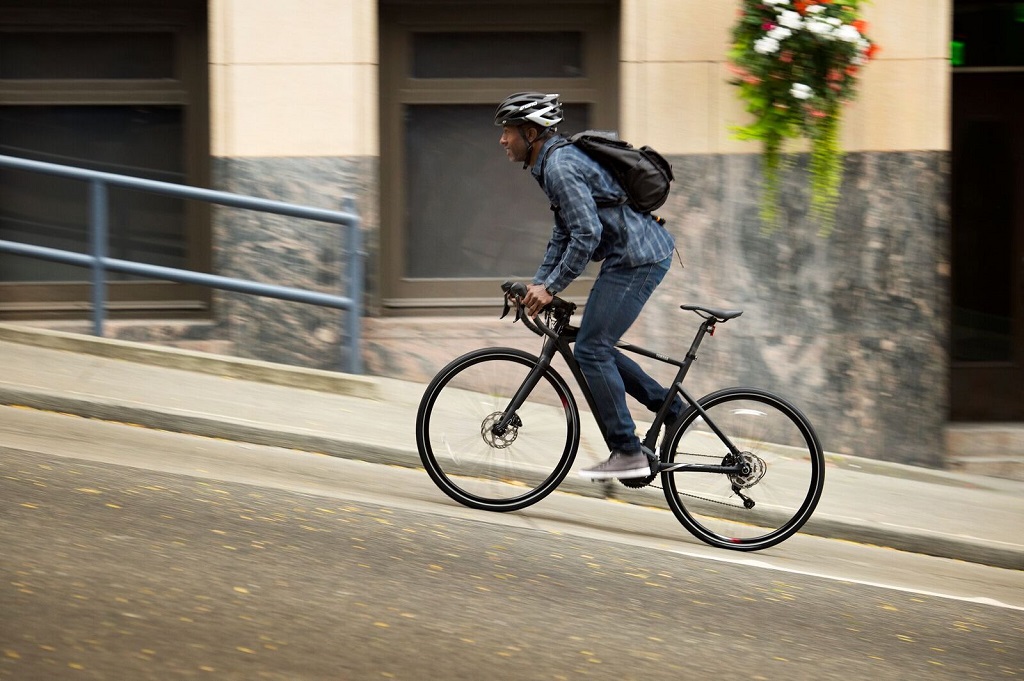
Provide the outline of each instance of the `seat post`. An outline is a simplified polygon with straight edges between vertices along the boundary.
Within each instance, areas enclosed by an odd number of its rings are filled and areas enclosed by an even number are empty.
[[[676,385],[681,384],[690,367],[697,357],[696,352],[707,333],[713,333],[716,322],[712,317],[702,322],[681,364],[675,380]]]
[[[716,319],[710,318],[702,322],[686,354],[686,359],[692,361],[696,358],[696,352],[706,334],[710,333],[713,335],[716,323]]]

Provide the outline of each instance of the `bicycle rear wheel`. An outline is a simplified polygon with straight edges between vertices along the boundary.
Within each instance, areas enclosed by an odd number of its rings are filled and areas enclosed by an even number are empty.
[[[666,500],[679,521],[693,534],[706,543],[723,548],[748,551],[762,549],[775,545],[796,533],[811,515],[820,498],[824,481],[824,458],[818,438],[802,413],[783,399],[765,391],[748,388],[730,388],[702,397],[699,403],[707,415],[707,420],[693,407],[683,415],[668,437],[661,459],[670,467],[662,476]],[[738,460],[712,428],[712,423],[739,449],[739,462],[748,464],[749,472],[731,475],[671,469],[672,464],[701,465],[732,465]]]
[[[416,429],[418,449],[422,463],[433,480],[448,496],[469,507],[495,511],[517,510],[537,502],[556,488],[570,469],[579,444],[580,425],[577,405],[566,384],[553,369],[548,368],[502,434],[493,428],[500,421],[512,398],[538,362],[537,356],[512,348],[486,348],[461,356],[442,369],[425,390],[418,410]]]

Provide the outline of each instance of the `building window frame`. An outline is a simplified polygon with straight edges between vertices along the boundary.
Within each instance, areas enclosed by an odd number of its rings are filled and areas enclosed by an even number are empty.
[[[180,0],[172,4],[162,0],[145,0],[127,3],[104,0],[84,0],[73,5],[55,0],[15,0],[0,8],[0,40],[4,33],[83,33],[172,34],[174,42],[174,76],[170,78],[96,78],[0,79],[0,106],[174,106],[182,109],[182,164],[184,184],[203,187],[210,186],[210,156],[208,23],[206,0]],[[212,294],[206,287],[148,280],[111,281],[108,287],[108,308],[111,317],[209,317]],[[91,287],[88,272],[83,269],[81,280],[61,282],[0,282],[0,319],[80,318],[88,314]],[[183,245],[186,269],[208,272],[212,269],[211,208],[203,202],[185,201],[184,205]],[[82,182],[82,196],[87,196],[88,186]]]
[[[407,208],[404,109],[410,105],[495,105],[511,92],[528,89],[559,93],[565,103],[588,105],[591,127],[616,130],[618,122],[619,12],[618,1],[597,0],[578,2],[482,2],[471,5],[445,1],[412,3],[401,0],[382,0],[380,29],[381,229],[380,260],[381,285],[380,308],[384,315],[435,314],[475,314],[493,310],[498,285],[508,273],[454,278],[408,278],[405,237]],[[415,34],[430,31],[444,32],[545,31],[572,31],[582,33],[583,74],[578,77],[504,78],[414,78],[411,62]],[[570,297],[583,297],[589,277],[585,275],[565,293]],[[494,132],[494,154],[501,154]],[[536,187],[538,203],[544,200]],[[538,264],[542,253],[536,253]]]

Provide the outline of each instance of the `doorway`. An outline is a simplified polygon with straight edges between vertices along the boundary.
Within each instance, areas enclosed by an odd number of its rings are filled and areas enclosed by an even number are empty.
[[[1018,3],[959,1],[955,5],[952,93],[952,246],[951,420],[958,421],[1024,421],[1024,48],[1024,11]]]

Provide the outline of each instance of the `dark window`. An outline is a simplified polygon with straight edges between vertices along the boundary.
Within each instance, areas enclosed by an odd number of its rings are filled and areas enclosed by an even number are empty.
[[[382,101],[381,243],[383,307],[393,313],[441,308],[469,310],[492,309],[500,282],[509,277],[529,278],[535,273],[551,234],[553,217],[543,193],[530,173],[509,162],[499,144],[500,129],[493,125],[493,114],[501,98],[515,91],[530,90],[559,93],[565,106],[565,120],[559,132],[616,127],[618,2],[601,1],[560,4],[556,2],[481,3],[456,7],[428,1],[412,3],[382,1],[381,59]],[[504,25],[510,15],[522,18],[513,28]],[[571,286],[568,295],[585,294],[585,288]]]
[[[175,37],[173,33],[139,32],[32,32],[24,33],[2,32],[0,36],[0,79],[150,79],[175,77]]]
[[[419,78],[574,78],[583,76],[583,34],[579,32],[505,31],[501,32],[419,32],[413,34],[412,77]]]
[[[0,150],[3,154],[118,174],[179,183],[185,181],[182,159],[182,107],[101,106],[0,107]],[[89,194],[85,182],[38,173],[0,168],[0,239],[87,253],[87,235],[82,226],[87,222]],[[114,187],[109,189],[109,256],[180,268],[185,266],[184,208],[180,199]],[[85,271],[73,266],[0,254],[0,281],[81,281]]]
[[[955,3],[953,37],[953,50],[954,66],[975,67],[1010,66],[1024,66],[1024,2],[995,2],[984,0]]]
[[[492,124],[494,105],[419,105],[407,107],[405,170],[408,208],[405,261],[407,278],[486,278],[494,275],[532,277],[550,236],[553,217],[537,184],[530,173],[509,162],[496,141],[501,131]],[[585,130],[588,116],[584,105],[565,106],[565,118]]]
[[[954,196],[955,208],[965,227],[956,231],[953,251],[954,265],[957,273],[954,290],[953,360],[958,361],[1008,361],[1012,359],[1013,280],[1014,266],[1014,171],[1012,153],[1013,137],[1005,122],[997,121],[971,121],[965,124],[958,159],[958,176],[969,180],[957,184]]]
[[[208,187],[208,73],[206,0],[183,0],[173,3],[156,0],[117,3],[83,0],[72,9],[57,0],[40,0],[0,12],[0,154],[136,177]],[[108,255],[117,258],[186,269],[209,270],[210,257],[209,212],[206,206],[160,195],[110,187]],[[88,252],[89,185],[85,182],[0,167],[0,239],[80,252]],[[87,269],[31,258],[0,254],[0,316],[81,315],[90,296]],[[202,288],[109,274],[111,308],[130,314],[193,312],[208,307],[209,292]]]

